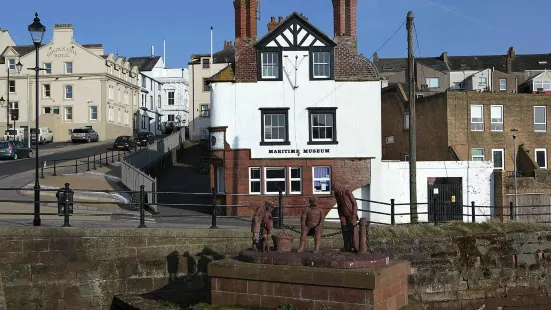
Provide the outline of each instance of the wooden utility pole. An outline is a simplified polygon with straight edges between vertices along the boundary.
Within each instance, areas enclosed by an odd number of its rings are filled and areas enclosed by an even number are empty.
[[[408,69],[409,95],[409,154],[410,188],[410,209],[411,223],[417,223],[418,221],[417,201],[416,166],[416,116],[415,112],[416,86],[414,54],[413,35],[413,25],[414,19],[413,12],[409,11],[407,15],[407,29],[408,51]]]

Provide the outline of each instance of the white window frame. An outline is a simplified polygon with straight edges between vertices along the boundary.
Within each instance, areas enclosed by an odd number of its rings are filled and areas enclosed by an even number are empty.
[[[548,164],[547,149],[545,148],[536,148],[534,154],[534,161],[539,165],[539,163],[537,163],[537,156],[538,152],[543,152],[544,154],[545,166],[539,166],[542,169],[546,169],[548,168]]]
[[[43,69],[44,69],[46,70],[41,70],[47,75],[51,75],[52,73],[52,63],[43,63]],[[49,65],[49,70],[48,68]]]
[[[478,79],[478,86],[487,86],[488,84],[488,77],[486,76],[479,76]]]
[[[471,161],[484,161],[485,159],[485,149],[483,148],[472,148],[471,151]],[[473,152],[475,150],[480,150],[482,151],[482,155],[474,155]],[[477,160],[474,158],[477,158],[481,160]]]
[[[262,193],[262,171],[261,167],[249,167],[249,194],[254,195],[261,195]],[[260,186],[259,187],[259,192],[252,192],[252,185],[251,187],[252,182],[258,182]],[[253,179],[252,177],[252,173],[253,169],[258,170],[259,174],[259,178],[257,179]]]
[[[73,121],[73,107],[71,106],[66,106],[62,109],[64,109],[64,120],[67,121]],[[68,115],[70,115],[70,118],[68,118]],[[70,111],[70,113],[67,112]]]
[[[51,98],[51,84],[43,84],[42,91],[43,89],[43,98]],[[48,92],[49,94],[46,93]],[[49,89],[46,89],[47,88]]]
[[[117,117],[117,123],[121,124],[119,123],[121,123],[121,110],[122,109],[118,108]]]
[[[534,106],[534,131],[537,132],[546,132],[547,130],[546,122],[547,120],[547,110],[546,106]],[[543,109],[544,113],[544,122],[542,123],[537,123],[536,120],[536,110],[538,110],[539,109]],[[537,125],[543,125],[544,127],[544,129],[536,129]]]
[[[504,109],[503,105],[491,105],[490,109],[491,123],[491,131],[496,131],[501,132],[504,130],[504,126],[503,117],[504,113],[503,109]],[[493,121],[498,118],[494,118],[493,112],[494,108],[499,108],[500,110],[500,122],[499,120]],[[495,129],[495,127],[502,127],[499,129]]]
[[[312,70],[312,74],[314,78],[320,78],[322,79],[331,77],[331,53],[328,51],[313,51],[312,54],[313,60],[312,58],[312,63],[313,67]],[[325,68],[324,69],[323,71],[327,70],[327,75],[316,75],[316,66],[321,67]],[[320,54],[326,55],[327,57],[327,62],[318,60],[320,59]]]
[[[427,77],[425,80],[428,88],[439,88],[439,77]],[[436,86],[431,86],[431,82],[434,81],[436,81]]]
[[[114,89],[112,85],[109,85],[108,94],[108,98],[109,100],[113,100],[114,92],[113,94],[114,90]]]
[[[15,80],[11,80],[9,81],[9,85],[8,87],[9,93],[13,94],[16,93],[16,82]]]
[[[538,88],[542,88],[545,91],[550,91],[551,89],[551,81],[547,80],[534,80],[533,83],[533,90],[536,91],[537,91]]]
[[[287,169],[284,168],[286,167],[264,167],[264,181],[263,183],[265,191],[264,194],[279,194],[279,191],[275,192],[269,192],[268,189],[268,185],[267,187],[268,182],[279,182],[283,181],[285,183],[282,189],[281,189],[283,194],[286,194],[287,190]],[[279,170],[283,171],[285,177],[281,178],[268,178],[267,175],[268,170]]]
[[[168,91],[168,95],[167,93],[168,99],[168,105],[174,105],[175,103],[175,92],[173,91]],[[172,94],[172,99],[171,97]]]
[[[111,106],[109,106],[108,111],[108,121],[113,122],[113,107]]]
[[[471,131],[484,131],[484,106],[482,105],[474,105],[474,104],[470,106],[470,115]],[[481,121],[473,121],[473,109],[475,108],[480,108],[481,114]],[[482,128],[480,129],[474,129],[472,126],[476,124],[482,124]]]
[[[279,62],[279,53],[274,51],[266,51],[261,53],[261,73],[262,79],[279,79],[280,69],[281,64]],[[267,71],[271,71],[271,74],[265,73],[265,69],[270,69]]]
[[[492,149],[492,163],[494,164],[494,168],[492,169],[499,169],[504,170],[505,168],[505,162],[504,149]],[[494,152],[496,151],[500,151],[501,153],[501,159],[503,166],[501,167],[495,167],[495,163]]]
[[[332,182],[331,178],[332,174],[332,168],[329,166],[315,166],[313,167],[312,168],[312,186],[313,194],[316,195],[326,195],[331,193],[331,186]],[[316,168],[329,168],[329,176],[316,178],[315,176],[315,172]],[[317,181],[321,182],[328,181],[329,185],[327,191],[317,191],[315,187],[315,182]]]
[[[74,90],[72,85],[64,85],[64,99],[68,100],[72,100],[74,97],[74,95],[73,90]],[[70,97],[67,96],[69,87],[70,89]]]
[[[287,125],[288,125],[287,120],[287,115],[282,113],[265,113],[261,116],[264,118],[263,121],[263,127],[264,125],[263,132],[264,135],[263,140],[265,142],[283,142],[287,141],[287,132],[288,134]],[[285,118],[284,119],[283,125],[280,125],[274,126],[272,121],[271,119],[270,125],[266,125],[266,118],[269,117],[276,116],[279,118],[280,114],[281,115]],[[277,128],[278,130],[278,138],[276,139],[273,138],[273,133],[271,130],[273,128]],[[270,131],[272,134],[272,138],[268,139],[266,138],[267,128],[270,128]],[[279,138],[279,128],[284,128],[284,134],[283,138]]]
[[[292,167],[289,167],[289,193],[292,194],[302,194],[302,190],[303,186],[302,181],[302,167],[296,166]],[[300,190],[298,191],[293,191],[292,184],[292,182],[299,182],[300,186]],[[299,173],[299,177],[297,178],[293,178],[292,176],[293,174],[292,173],[293,169],[298,169]]]
[[[14,70],[16,69],[16,65],[15,58],[12,58],[8,59],[8,69],[10,70]]]
[[[200,116],[203,117],[210,117],[210,112],[208,104],[201,104],[200,107]]]
[[[499,82],[499,90],[502,91],[506,91],[507,89],[507,79],[500,79]]]
[[[9,103],[10,119],[11,121],[11,113],[14,113],[10,111],[18,111],[19,109],[18,105],[18,101],[12,101],[10,102]],[[19,111],[18,113],[18,118],[19,116]]]
[[[97,121],[98,119],[98,107],[96,106],[90,106],[89,109],[89,119],[92,121]],[[93,110],[95,107],[95,119],[93,116]]]
[[[409,112],[405,112],[407,113],[404,113],[403,118],[403,126],[404,130],[409,130],[409,116],[410,118]]]
[[[217,176],[216,174],[217,188],[217,192],[222,194],[225,193],[225,168],[223,167],[217,167],[216,170]]]
[[[310,116],[311,118],[311,140],[317,142],[328,142],[335,141],[336,127],[335,129],[336,122],[335,117],[336,119],[336,113],[332,112],[327,112],[315,111],[317,112],[312,112]],[[317,128],[326,128],[324,129],[330,128],[332,137],[330,138],[314,138],[314,129],[316,129]],[[319,120],[320,116],[324,117],[325,124],[323,125],[314,125],[314,117],[317,116]],[[327,116],[330,115],[332,119],[332,122],[327,122]],[[321,131],[320,134],[321,136]]]
[[[73,74],[73,62],[65,62],[65,74]],[[69,69],[70,66],[70,71]]]

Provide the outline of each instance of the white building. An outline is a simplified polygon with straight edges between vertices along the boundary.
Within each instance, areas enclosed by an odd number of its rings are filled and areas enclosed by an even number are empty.
[[[140,73],[139,83],[140,87],[140,100],[139,111],[136,111],[138,117],[136,120],[135,128],[137,129],[137,132],[150,132],[156,135],[161,134],[160,127],[161,113],[159,112],[162,102],[162,88],[163,84],[157,80],[150,77],[143,73]]]

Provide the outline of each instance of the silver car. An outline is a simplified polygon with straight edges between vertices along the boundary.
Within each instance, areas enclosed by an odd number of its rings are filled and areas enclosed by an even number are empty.
[[[99,134],[96,132],[91,128],[77,128],[72,131],[71,135],[71,139],[73,143],[80,142],[87,142],[87,143],[100,141],[99,140]]]

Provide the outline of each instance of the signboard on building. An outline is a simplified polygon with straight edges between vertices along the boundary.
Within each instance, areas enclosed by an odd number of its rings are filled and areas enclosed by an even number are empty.
[[[52,47],[47,53],[47,57],[51,57],[52,56],[56,58],[66,58],[74,56],[77,54],[75,49],[74,46],[69,46],[65,47]]]

